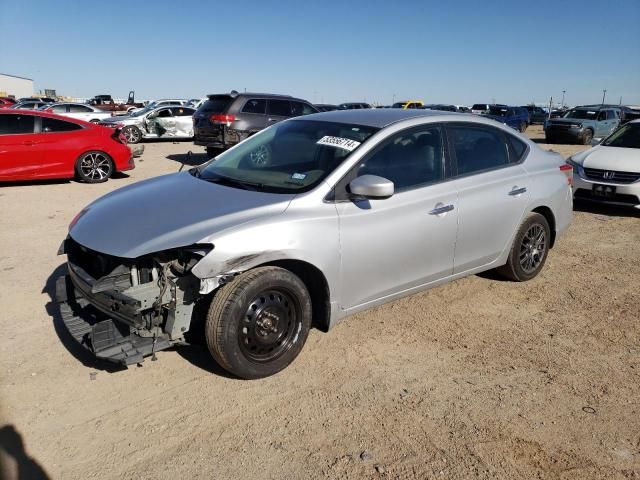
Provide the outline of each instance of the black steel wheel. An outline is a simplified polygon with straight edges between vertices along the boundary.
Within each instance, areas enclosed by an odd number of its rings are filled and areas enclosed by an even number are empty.
[[[215,293],[206,319],[205,330],[208,347],[215,360],[229,372],[239,377],[249,379],[260,378],[275,374],[290,364],[302,350],[311,326],[311,301],[306,286],[294,273],[278,267],[269,266],[254,269],[239,275]]]
[[[551,237],[549,224],[546,218],[542,214],[532,212],[525,219],[521,225],[516,235],[508,257],[507,263],[503,266],[497,269],[499,273],[508,278],[515,281],[526,281],[531,279],[538,275],[542,269],[546,261],[551,244],[550,243]]]
[[[75,168],[76,170],[76,175],[79,180],[89,183],[99,183],[107,181],[112,175],[114,171],[114,165],[111,157],[104,152],[98,151],[90,151],[81,155],[76,162]]]

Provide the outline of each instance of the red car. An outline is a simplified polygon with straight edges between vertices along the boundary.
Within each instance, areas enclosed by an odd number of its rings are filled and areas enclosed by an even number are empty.
[[[8,108],[15,104],[17,102],[13,99],[8,97],[0,97],[0,109],[4,108]]]
[[[5,110],[0,110],[0,181],[32,180],[58,178],[75,178],[88,183],[105,182],[114,172],[129,170],[135,168],[132,153],[119,129],[113,129],[74,119],[53,114],[29,110]]]

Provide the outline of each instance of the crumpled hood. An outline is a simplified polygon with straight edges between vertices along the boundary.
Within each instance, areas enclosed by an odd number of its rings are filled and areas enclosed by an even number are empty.
[[[587,168],[592,168],[605,170],[631,172],[640,172],[640,149],[615,147],[610,147],[599,145],[588,150],[576,154],[571,157],[573,161]]]
[[[98,252],[125,258],[132,258],[172,248],[191,245],[200,242],[207,237],[228,228],[263,217],[282,214],[295,195],[257,192],[219,185],[199,179],[186,172],[152,178],[117,190],[98,199],[83,210],[69,232],[70,236],[80,244]]]

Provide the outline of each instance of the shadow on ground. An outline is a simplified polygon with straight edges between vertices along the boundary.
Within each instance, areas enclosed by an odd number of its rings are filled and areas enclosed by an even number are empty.
[[[589,213],[611,217],[619,217],[640,218],[640,210],[630,207],[603,204],[595,202],[590,202],[577,199],[574,202],[574,211]]]
[[[34,459],[27,454],[21,434],[16,429],[13,425],[0,426],[0,478],[4,480],[47,480],[50,478],[42,466]]]
[[[202,164],[208,161],[209,159],[206,153],[196,153],[189,151],[185,153],[173,154],[167,155],[166,158],[168,159],[187,166],[197,166]]]

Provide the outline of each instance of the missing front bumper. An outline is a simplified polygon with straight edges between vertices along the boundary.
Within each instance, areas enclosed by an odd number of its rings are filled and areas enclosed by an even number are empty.
[[[83,347],[95,355],[97,359],[105,360],[125,366],[142,362],[144,358],[156,352],[166,349],[179,342],[172,341],[165,335],[154,337],[143,337],[131,332],[131,328],[123,323],[112,319],[102,312],[94,308],[76,289],[69,275],[59,277],[56,283],[56,300],[58,304],[62,321],[71,336]]]

